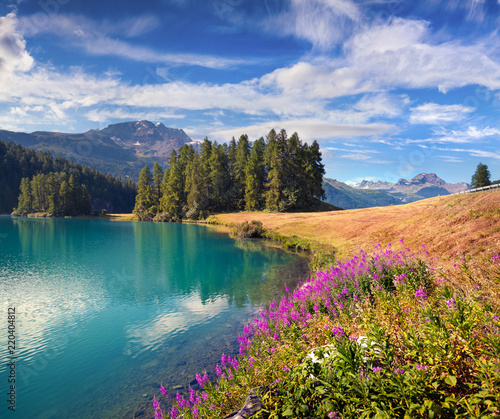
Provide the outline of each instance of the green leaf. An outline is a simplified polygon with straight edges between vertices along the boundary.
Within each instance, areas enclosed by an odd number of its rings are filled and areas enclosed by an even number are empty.
[[[452,375],[445,377],[445,383],[446,383],[451,386],[455,386],[457,382],[457,378],[454,376],[450,376]]]
[[[284,413],[283,411],[283,416],[291,416],[293,415],[293,411],[289,406],[285,411]]]

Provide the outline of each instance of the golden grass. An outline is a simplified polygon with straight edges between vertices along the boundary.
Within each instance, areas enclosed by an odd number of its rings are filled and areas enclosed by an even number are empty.
[[[110,221],[137,221],[137,217],[133,214],[131,213],[128,213],[124,214],[108,214],[107,216]]]
[[[455,255],[464,252],[473,256],[485,253],[500,253],[500,190],[486,192],[438,197],[423,200],[406,205],[316,213],[280,213],[246,212],[223,214],[216,214],[217,219],[224,224],[234,224],[252,220],[260,220],[265,228],[285,236],[293,235],[331,245],[337,248],[339,257],[349,256],[363,248],[367,250],[378,243],[385,245],[403,238],[406,245],[412,249],[417,249],[424,243],[432,255],[444,260],[456,259]]]

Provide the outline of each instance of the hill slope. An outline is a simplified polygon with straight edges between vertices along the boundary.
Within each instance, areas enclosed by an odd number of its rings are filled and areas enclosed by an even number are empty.
[[[237,223],[247,220],[261,220],[265,227],[286,236],[296,235],[308,239],[330,244],[337,248],[341,256],[351,255],[363,247],[366,251],[378,243],[386,244],[390,242],[395,243],[402,238],[407,245],[413,249],[418,248],[423,244],[435,255],[445,259],[451,258],[454,254],[464,252],[474,255],[489,249],[500,249],[500,190],[486,192],[436,197],[408,204],[390,207],[380,207],[321,213],[297,213],[293,214],[263,213],[218,214],[217,218],[224,223]]]

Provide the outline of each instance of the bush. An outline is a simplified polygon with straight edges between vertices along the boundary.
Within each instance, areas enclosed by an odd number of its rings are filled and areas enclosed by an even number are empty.
[[[265,231],[263,227],[262,222],[253,220],[249,223],[246,221],[232,228],[230,233],[232,237],[241,238],[262,238]]]

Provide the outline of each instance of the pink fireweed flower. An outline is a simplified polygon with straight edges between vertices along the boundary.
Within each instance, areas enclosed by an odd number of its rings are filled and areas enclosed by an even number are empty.
[[[194,418],[198,418],[199,416],[199,411],[197,407],[195,405],[192,410],[193,419]]]
[[[407,274],[405,273],[403,273],[393,279],[396,281],[398,281],[402,282],[407,280]]]
[[[451,298],[446,301],[447,308],[451,311],[455,309],[457,304],[455,300],[456,299]]]
[[[152,404],[154,409],[157,409],[159,407],[159,403],[156,398],[155,396],[154,396]]]
[[[340,338],[344,336],[345,334],[344,329],[341,327],[335,327],[335,325],[332,329],[332,332],[335,337],[339,337]]]
[[[164,417],[162,409],[159,407],[155,410],[155,414],[154,419],[164,419]]]
[[[197,404],[195,403],[196,399],[196,393],[194,389],[190,388],[189,391],[190,395],[189,399],[192,404]]]
[[[421,365],[416,365],[416,368],[421,371],[425,371],[429,368],[427,366]]]
[[[426,291],[424,289],[418,288],[420,289],[417,289],[415,293],[415,297],[419,298],[423,298],[427,297]]]
[[[282,370],[287,373],[291,371],[289,367],[286,365],[282,367]]]
[[[176,407],[172,407],[170,414],[170,415],[172,419],[176,419],[179,415],[179,411]]]
[[[396,368],[394,370],[395,373],[403,374],[406,372],[402,369]]]
[[[381,372],[383,368],[381,367],[375,367],[371,369],[373,370],[372,371],[376,373]]]
[[[206,372],[202,378],[201,375],[197,374],[196,376],[196,380],[198,384],[202,389],[207,382],[209,378],[207,373]]]
[[[203,392],[202,394],[202,398],[205,402],[207,401],[209,397],[207,392]]]
[[[220,377],[222,374],[222,370],[220,366],[218,364],[216,367],[216,373],[217,377]]]
[[[160,388],[161,394],[165,396],[168,392],[166,389],[163,385],[162,383],[160,386]]]
[[[340,417],[337,413],[337,412],[330,411],[328,414],[328,418],[331,419],[340,419]]]

